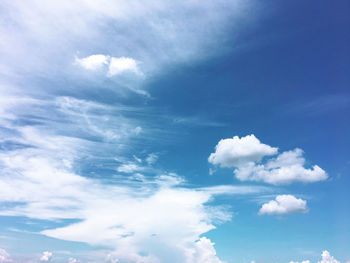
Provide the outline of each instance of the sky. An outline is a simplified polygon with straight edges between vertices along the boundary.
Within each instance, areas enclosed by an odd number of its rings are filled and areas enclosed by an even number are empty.
[[[41,262],[96,263],[350,263],[350,63],[350,3],[345,0],[334,1],[218,0],[159,1],[89,0],[53,1],[35,0],[3,0],[0,4],[0,263],[37,263]]]

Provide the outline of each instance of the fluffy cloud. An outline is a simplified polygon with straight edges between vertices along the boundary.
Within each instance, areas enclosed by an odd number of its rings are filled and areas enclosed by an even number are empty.
[[[328,177],[325,171],[317,165],[315,165],[311,168],[304,168],[305,160],[303,156],[303,152],[300,148],[295,150],[284,152],[279,155],[275,158],[269,160],[264,164],[248,163],[239,167],[235,170],[235,174],[238,179],[244,181],[260,181],[276,185],[283,185],[295,182],[311,183],[326,180]]]
[[[142,75],[141,71],[140,71],[138,66],[139,62],[138,62],[132,58],[126,57],[112,57],[99,54],[95,54],[97,55],[93,55],[83,58],[76,58],[75,60],[76,64],[88,70],[96,70],[101,69],[104,65],[108,66],[107,76],[112,76],[121,74],[126,72],[130,72],[134,73],[138,75]]]
[[[122,57],[118,58],[112,57],[109,66],[108,75],[111,76],[117,75],[126,72],[131,72],[137,74],[141,74],[140,69],[139,71],[138,65],[139,63],[135,60],[131,58],[126,57]]]
[[[341,263],[337,260],[332,256],[331,256],[329,252],[325,250],[325,251],[322,252],[322,257],[321,261],[318,261],[318,263]]]
[[[223,139],[219,141],[215,148],[215,152],[210,154],[208,161],[215,165],[219,165],[222,167],[236,167],[246,163],[260,161],[264,156],[273,155],[277,153],[278,149],[262,143],[252,134],[241,138],[237,136],[227,139]]]
[[[109,63],[110,57],[108,56],[103,55],[99,54],[95,54],[97,55],[92,55],[81,59],[77,58],[75,60],[76,63],[82,67],[89,70],[96,70],[100,68],[104,65],[110,64]]]
[[[295,182],[311,183],[328,179],[327,173],[317,165],[315,165],[309,168],[305,168],[305,160],[302,150],[297,148],[291,151],[287,151],[280,154],[273,158],[268,159],[261,163],[262,157],[277,154],[277,148],[272,147],[261,143],[254,135],[244,137],[240,138],[236,136],[231,139],[225,139],[220,141],[216,147],[216,151],[209,156],[209,162],[215,165],[219,165],[222,167],[236,167],[234,171],[236,178],[242,181],[259,181],[276,185],[283,185]]]
[[[53,255],[53,253],[48,251],[44,251],[46,252],[43,252],[41,257],[40,260],[40,261],[44,262],[48,262],[52,260],[51,259]]]
[[[189,255],[188,258],[190,259],[186,262],[197,263],[224,263],[217,258],[215,249],[214,248],[214,243],[209,239],[205,237],[201,237],[195,244],[194,248],[188,251]]]
[[[267,203],[263,204],[258,214],[261,215],[266,214],[273,215],[277,215],[295,213],[303,212],[304,213],[308,211],[307,204],[306,200],[298,199],[292,195],[278,195],[275,200],[272,200]]]

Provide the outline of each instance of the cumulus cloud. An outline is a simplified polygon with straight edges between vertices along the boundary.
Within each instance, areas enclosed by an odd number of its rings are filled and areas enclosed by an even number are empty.
[[[48,251],[44,251],[46,252],[43,252],[41,257],[40,260],[40,261],[44,262],[48,262],[52,260],[51,259],[53,255],[53,253]]]
[[[294,213],[298,213],[302,212],[303,213],[308,212],[307,203],[305,200],[299,199],[295,197],[292,195],[278,195],[275,200],[272,200],[267,203],[263,204],[261,208],[258,213],[260,215],[266,214],[273,215],[278,215]]]
[[[318,261],[318,263],[341,263],[332,256],[330,254],[326,249],[324,252],[323,250],[321,257],[322,255],[322,257],[321,261]]]
[[[265,164],[248,163],[239,167],[235,170],[235,174],[238,179],[244,181],[260,181],[276,185],[283,185],[295,182],[311,183],[326,180],[328,177],[325,171],[317,165],[315,165],[310,168],[305,168],[305,158],[302,156],[304,152],[300,149],[295,149],[295,150],[283,152],[275,158],[268,160]]]
[[[249,162],[253,162],[260,161],[264,156],[273,155],[277,153],[278,149],[262,143],[252,134],[241,138],[237,136],[227,139],[223,139],[219,141],[215,148],[215,152],[210,154],[208,159],[209,163],[223,167],[235,167]]]
[[[195,263],[224,263],[224,262],[218,259],[216,255],[216,252],[214,248],[214,243],[209,239],[205,237],[201,237],[195,244],[194,248],[188,251],[189,255],[188,258],[189,258],[188,262]]]
[[[297,148],[290,151],[285,151],[273,158],[262,161],[262,157],[277,154],[277,148],[263,144],[253,135],[240,138],[236,136],[231,139],[225,139],[220,141],[216,147],[216,151],[209,156],[210,163],[224,167],[235,167],[234,173],[237,179],[244,181],[259,181],[276,185],[284,185],[296,182],[311,183],[326,180],[328,177],[327,173],[317,165],[315,165],[309,168],[305,168],[305,160],[302,149]]]

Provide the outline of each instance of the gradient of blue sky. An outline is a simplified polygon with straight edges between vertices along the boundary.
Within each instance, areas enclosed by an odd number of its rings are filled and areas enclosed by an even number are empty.
[[[64,262],[107,262],[172,262],[205,263],[320,261],[322,251],[327,250],[342,263],[350,261],[350,193],[350,89],[350,4],[346,1],[196,1],[103,1],[99,3],[88,0],[66,1],[12,0],[0,2],[0,93],[0,168],[0,247],[10,254],[0,258],[0,262],[36,262],[41,261]],[[233,170],[242,166],[220,167],[207,161],[220,140],[237,136],[242,138],[253,133],[263,144],[278,148],[278,154],[298,148],[302,149],[306,169],[318,164],[329,177],[312,183],[298,181],[270,184],[263,180],[239,181]],[[295,209],[280,215],[258,214],[260,208],[279,195],[292,195],[307,202],[307,209]],[[97,54],[104,55],[105,62],[95,69],[84,67],[81,59]],[[111,71],[113,58],[128,58],[125,70]],[[264,155],[255,163],[267,165],[275,156]],[[44,251],[51,251],[52,258],[41,258]]]

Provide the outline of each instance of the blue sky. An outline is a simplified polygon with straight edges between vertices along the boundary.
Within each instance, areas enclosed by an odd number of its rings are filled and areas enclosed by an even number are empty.
[[[348,190],[350,183],[350,98],[349,3],[345,1],[228,1],[160,1],[82,0],[70,1],[12,0],[0,2],[0,135],[0,263],[17,262],[202,263],[238,263],[289,262],[348,263],[350,259],[350,195]]]

